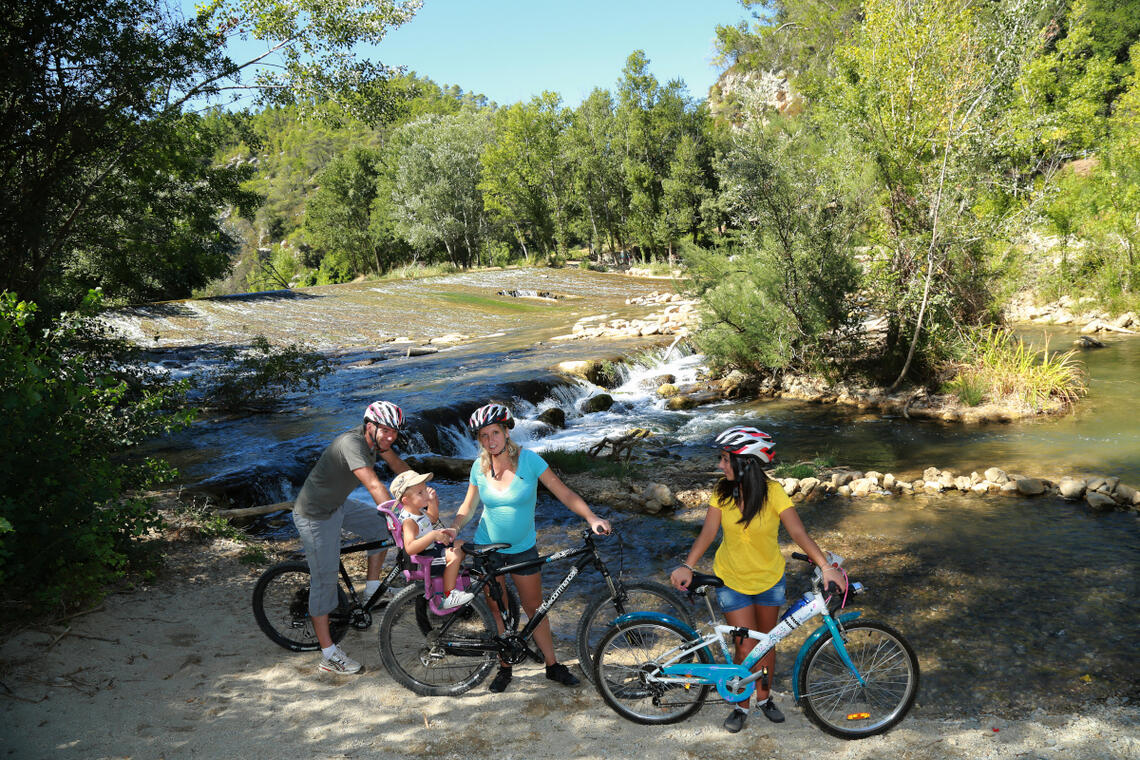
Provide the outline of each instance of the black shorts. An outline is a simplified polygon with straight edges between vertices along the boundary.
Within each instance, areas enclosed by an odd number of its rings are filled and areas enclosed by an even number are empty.
[[[498,553],[496,560],[496,566],[510,565],[528,561],[536,560],[540,557],[536,546],[524,551],[514,554],[510,554]],[[529,568],[523,568],[510,574],[516,575],[525,576],[539,574],[541,570],[541,565],[536,565]],[[484,564],[485,557],[474,557],[472,560],[473,566],[481,570]]]

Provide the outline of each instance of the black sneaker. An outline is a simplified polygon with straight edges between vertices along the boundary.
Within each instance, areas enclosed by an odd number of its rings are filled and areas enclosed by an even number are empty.
[[[580,684],[580,680],[572,674],[566,666],[560,663],[553,663],[555,664],[546,666],[546,678],[557,682],[566,686],[576,686]]]
[[[723,724],[725,729],[732,733],[736,733],[742,730],[749,713],[739,708],[734,708],[733,712],[726,718]]]
[[[765,716],[772,722],[777,723],[781,723],[785,721],[785,716],[774,703],[771,698],[758,706]]]
[[[501,693],[505,691],[512,678],[512,669],[509,667],[500,666],[497,674],[489,686],[489,691],[496,693]]]

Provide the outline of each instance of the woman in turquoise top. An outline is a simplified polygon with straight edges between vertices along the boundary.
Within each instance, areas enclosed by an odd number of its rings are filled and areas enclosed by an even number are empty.
[[[521,448],[511,440],[509,432],[515,421],[505,406],[493,403],[479,408],[469,418],[468,425],[481,446],[480,457],[472,465],[469,487],[463,503],[458,509],[453,527],[459,531],[470,519],[473,508],[482,500],[484,507],[476,532],[474,543],[510,543],[503,553],[514,555],[511,560],[519,562],[537,558],[535,519],[538,486],[540,482],[566,507],[586,520],[595,533],[609,534],[610,523],[596,516],[583,499],[564,484],[538,454]],[[545,659],[547,678],[568,686],[578,685],[579,681],[567,668],[556,660],[548,617],[535,630],[534,639]],[[538,567],[511,575],[528,616],[533,617],[542,600],[541,576]],[[501,663],[499,671],[489,688],[494,692],[504,692],[511,679],[511,666]],[[496,621],[502,630],[502,620],[496,615]]]

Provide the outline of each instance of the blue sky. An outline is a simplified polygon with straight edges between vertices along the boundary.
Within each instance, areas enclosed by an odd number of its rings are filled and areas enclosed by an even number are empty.
[[[426,0],[412,22],[393,30],[377,50],[376,58],[388,65],[403,65],[441,84],[455,84],[468,91],[481,92],[500,104],[509,104],[549,90],[560,93],[566,105],[577,106],[595,86],[613,90],[628,55],[638,48],[646,51],[653,75],[662,83],[673,78],[683,79],[692,95],[702,99],[719,72],[712,65],[716,25],[735,24],[749,15],[737,0]]]
[[[677,78],[684,81],[693,97],[703,99],[719,73],[712,63],[716,25],[736,24],[750,15],[736,0],[424,0],[422,8],[410,22],[393,30],[378,47],[358,50],[357,54],[393,66],[403,66],[442,85],[457,85],[466,91],[480,92],[501,105],[527,100],[547,89],[561,94],[565,105],[575,107],[596,87],[613,90],[626,60],[634,50],[643,49],[650,60],[650,72],[662,83]],[[256,44],[237,44],[230,55],[242,62],[255,54]],[[181,0],[183,12],[192,15],[196,0]]]

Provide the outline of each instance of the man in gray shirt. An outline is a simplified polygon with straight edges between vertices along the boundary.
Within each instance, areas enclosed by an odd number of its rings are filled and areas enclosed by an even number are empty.
[[[362,426],[339,435],[324,451],[303,485],[294,503],[293,516],[310,568],[309,614],[323,654],[319,670],[350,675],[361,670],[360,664],[346,655],[331,639],[329,631],[329,613],[336,609],[342,528],[371,541],[387,537],[387,525],[374,507],[347,498],[360,484],[365,487],[377,505],[389,500],[391,495],[374,471],[378,456],[397,474],[410,469],[391,448],[405,424],[404,414],[398,406],[386,401],[377,401],[366,409]],[[368,552],[365,600],[379,587],[380,572],[386,553],[385,548]]]

